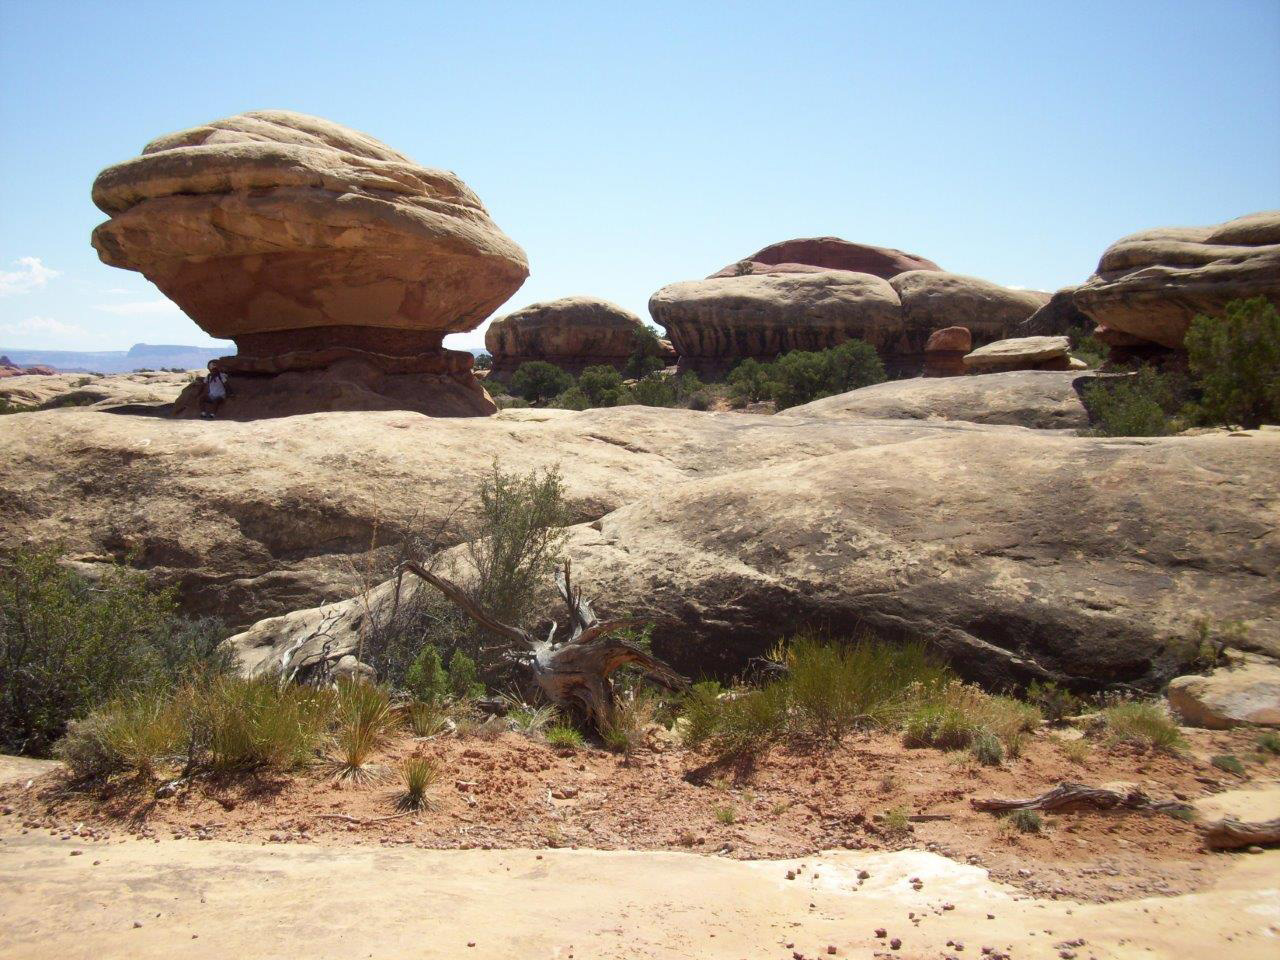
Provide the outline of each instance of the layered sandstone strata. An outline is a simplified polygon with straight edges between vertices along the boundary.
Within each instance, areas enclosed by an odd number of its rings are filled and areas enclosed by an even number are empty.
[[[147,145],[139,157],[104,170],[94,183],[93,200],[110,218],[93,232],[93,244],[104,263],[142,272],[211,336],[236,340],[237,355],[222,364],[231,376],[230,416],[271,415],[290,389],[268,378],[300,373],[302,383],[329,383],[318,409],[363,409],[390,405],[446,414],[492,413],[493,405],[470,372],[471,355],[442,348],[444,335],[473,329],[519,287],[529,272],[523,251],[494,224],[476,195],[453,173],[423,168],[371,137],[321,119],[283,111],[257,111],[162,137]],[[193,412],[189,396],[178,412]]]
[[[1052,370],[1063,371],[1086,368],[1086,364],[1070,356],[1070,341],[1066,336],[1015,337],[990,343],[971,352],[962,359],[968,372],[980,374],[1024,370]]]
[[[792,239],[772,244],[712,274],[712,278],[734,276],[750,273],[779,273],[812,272],[831,269],[870,274],[885,279],[913,270],[942,270],[936,263],[918,255],[891,248],[855,243],[834,237]]]
[[[637,347],[637,334],[642,333],[644,325],[638,316],[611,302],[589,296],[574,296],[535,303],[493,321],[486,332],[485,347],[494,359],[491,376],[505,378],[526,361],[547,361],[576,374],[592,365],[624,366]],[[674,360],[674,350],[669,358]]]
[[[1221,315],[1228,301],[1259,296],[1280,302],[1280,211],[1255,213],[1213,227],[1159,228],[1133,234],[1116,242],[1104,252],[1094,275],[1074,292],[1074,303],[1110,335],[1129,335],[1126,347],[1142,341],[1172,349],[1180,349],[1191,321],[1197,314]]]

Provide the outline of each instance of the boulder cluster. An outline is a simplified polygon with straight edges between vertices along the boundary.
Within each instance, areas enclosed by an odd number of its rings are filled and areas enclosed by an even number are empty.
[[[525,254],[492,221],[478,197],[454,174],[422,167],[371,137],[315,117],[282,111],[255,111],[161,137],[144,147],[140,156],[102,171],[93,185],[93,202],[111,218],[94,230],[92,241],[103,263],[142,272],[211,336],[235,340],[238,353],[220,364],[231,375],[229,416],[258,416],[311,410],[404,407],[442,414],[487,414],[495,408],[471,373],[471,355],[442,348],[444,335],[473,329],[520,286],[529,273]],[[197,388],[178,404],[179,413],[194,413]]]

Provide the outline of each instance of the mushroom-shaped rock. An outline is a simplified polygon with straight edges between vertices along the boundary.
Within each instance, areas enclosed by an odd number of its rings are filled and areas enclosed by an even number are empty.
[[[768,360],[790,350],[824,350],[853,338],[865,339],[883,353],[892,352],[902,333],[900,303],[889,282],[869,274],[837,270],[806,273],[756,274],[673,283],[657,291],[648,302],[651,315],[666,330],[683,366],[716,376],[746,357]]]
[[[934,331],[925,344],[923,376],[932,377],[963,376],[967,371],[963,359],[972,349],[972,337],[968,328],[961,326],[953,326]]]
[[[1191,321],[1197,314],[1220,315],[1230,300],[1261,296],[1280,302],[1280,210],[1253,214],[1212,227],[1194,228],[1161,228],[1135,233],[1116,242],[1103,253],[1094,276],[1075,291],[1075,304],[1101,326],[1171,349],[1180,349]]]
[[[813,272],[824,270],[846,270],[888,279],[900,273],[915,270],[942,270],[937,264],[923,257],[895,249],[855,243],[834,237],[819,237],[788,240],[770,245],[718,271],[712,278],[747,274]]]
[[[550,301],[535,303],[493,321],[486,332],[485,347],[493,356],[492,377],[507,376],[524,362],[538,360],[549,362],[577,374],[591,365],[609,365],[621,368],[633,353],[644,324],[638,316],[610,301],[586,296],[573,296]]]
[[[102,171],[93,187],[93,201],[112,218],[93,231],[93,244],[104,263],[142,272],[211,336],[235,339],[239,353],[222,364],[232,378],[229,416],[270,415],[277,405],[321,409],[406,406],[435,413],[489,413],[494,407],[470,372],[470,354],[442,349],[444,335],[473,329],[519,287],[529,272],[523,251],[494,224],[476,195],[453,173],[423,168],[373,138],[322,119],[284,111],[256,111],[164,136],[145,146],[140,156]],[[301,397],[290,385],[259,380],[305,370],[311,399]]]
[[[964,357],[963,362],[970,373],[985,373],[1014,370],[1071,370],[1073,366],[1069,351],[1070,346],[1068,337],[1059,336],[1055,337],[1029,337],[1005,339],[988,344],[975,350]]]

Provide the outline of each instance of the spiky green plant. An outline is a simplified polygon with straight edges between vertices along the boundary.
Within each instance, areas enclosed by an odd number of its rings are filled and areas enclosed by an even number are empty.
[[[401,774],[404,789],[398,800],[398,806],[405,810],[420,811],[432,805],[427,793],[441,777],[441,770],[436,762],[425,756],[415,755],[405,759],[402,766]]]
[[[371,778],[366,767],[373,754],[385,741],[398,724],[399,718],[385,689],[374,684],[358,681],[344,681],[338,685],[337,702],[337,727],[334,734],[338,779],[343,780],[363,780]]]

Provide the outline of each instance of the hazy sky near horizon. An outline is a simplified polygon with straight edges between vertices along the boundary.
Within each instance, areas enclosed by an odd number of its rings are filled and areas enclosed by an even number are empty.
[[[648,295],[666,283],[701,277],[777,239],[829,235],[917,252],[952,270],[1022,287],[1052,289],[1087,278],[1104,247],[1122,235],[1153,226],[1207,224],[1280,205],[1280,1],[1027,3],[858,2],[604,3],[178,2],[0,2],[0,348],[123,349],[136,342],[206,344],[210,339],[140,275],[100,264],[88,239],[104,215],[90,203],[90,183],[101,168],[132,157],[151,138],[249,109],[283,108],[316,114],[370,133],[424,165],[454,170],[479,194],[496,222],[528,252],[532,276],[498,314],[538,300],[583,293],[611,299],[647,318]],[[482,343],[482,329],[450,341],[464,347]]]

